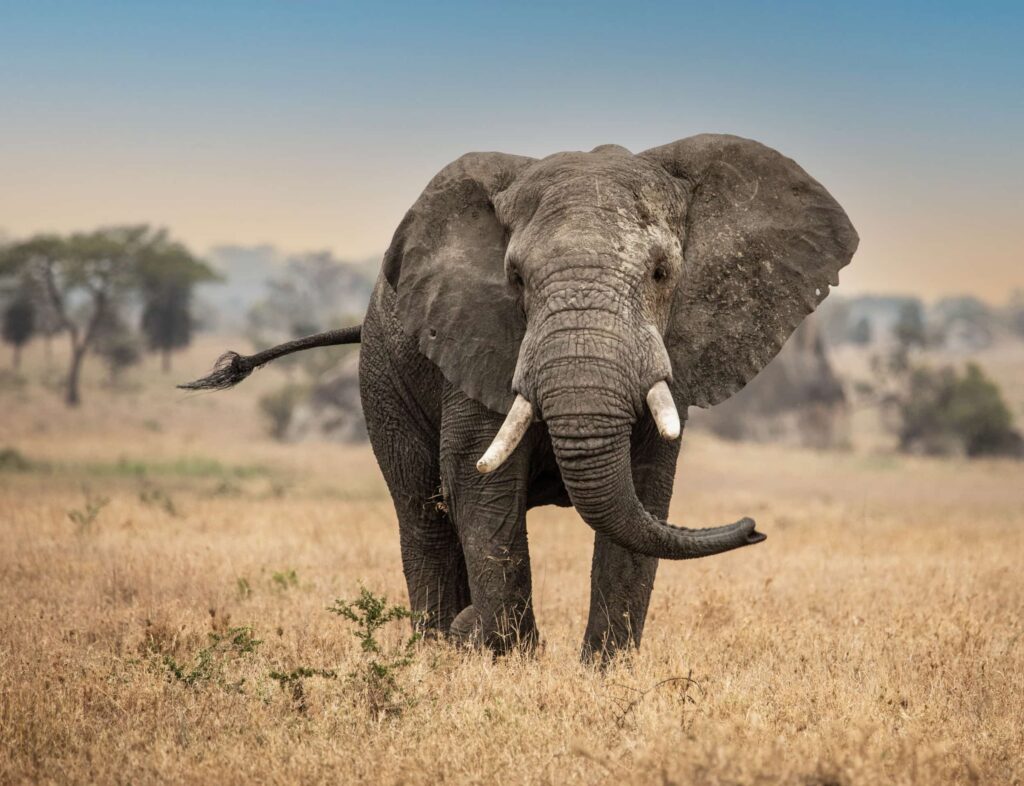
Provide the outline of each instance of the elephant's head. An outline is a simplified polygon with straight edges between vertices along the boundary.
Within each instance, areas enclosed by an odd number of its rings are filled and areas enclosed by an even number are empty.
[[[822,187],[791,160],[755,142],[731,136],[702,135],[634,155],[619,146],[602,146],[589,153],[562,153],[539,160],[496,153],[468,154],[439,172],[404,219],[385,257],[384,274],[397,292],[401,324],[453,385],[508,418],[479,465],[482,472],[493,470],[513,450],[532,419],[544,420],[571,501],[590,526],[631,550],[665,559],[712,554],[762,539],[749,519],[715,530],[685,530],[660,521],[644,510],[633,488],[630,459],[631,429],[650,410],[664,438],[677,439],[680,431],[677,407],[714,405],[743,387],[777,352],[802,319],[820,303],[857,246],[858,237],[843,210]]]

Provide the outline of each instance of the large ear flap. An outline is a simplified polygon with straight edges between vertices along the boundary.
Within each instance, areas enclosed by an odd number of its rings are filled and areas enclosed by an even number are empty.
[[[384,257],[383,273],[397,294],[397,314],[406,333],[417,340],[421,352],[438,366],[448,381],[492,410],[506,413],[513,400],[511,384],[526,321],[508,286],[504,265],[507,233],[496,217],[491,199],[511,184],[520,170],[535,159],[498,153],[470,153],[456,160],[435,176],[401,222]]]
[[[687,197],[687,211],[681,233],[684,244],[684,265],[665,339],[673,368],[675,390],[685,405],[712,406],[738,391],[776,355],[798,324],[821,303],[858,246],[858,236],[844,211],[825,189],[793,161],[754,141],[727,135],[699,135],[646,151],[639,155],[660,165],[680,180]]]

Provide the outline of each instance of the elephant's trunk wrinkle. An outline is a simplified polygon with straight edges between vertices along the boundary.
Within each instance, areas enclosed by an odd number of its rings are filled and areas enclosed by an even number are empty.
[[[564,286],[593,288],[603,286],[610,291],[614,290],[621,295],[623,289],[610,286],[605,282],[612,280],[625,285],[624,290],[631,290],[638,285],[638,278],[631,265],[627,265],[616,259],[610,263],[606,261],[601,265],[590,261],[580,262],[560,258],[539,270],[533,280],[534,289],[540,292],[547,291],[553,284],[558,283]],[[590,276],[580,275],[589,272],[593,274]]]
[[[549,301],[532,319],[529,330],[537,334],[547,334],[554,330],[549,324],[564,322],[570,327],[578,331],[601,330],[609,331],[608,323],[620,325],[624,324],[628,318],[628,311],[621,307],[611,307],[600,303],[580,302],[569,303],[565,302],[553,303]]]
[[[514,381],[514,390],[530,398],[542,419],[555,429],[560,418],[587,415],[634,422],[644,416],[647,408],[645,397],[653,384],[670,376],[671,372],[660,336],[623,301],[613,301],[611,292],[594,294],[603,288],[583,283],[571,294],[556,290],[530,315]]]
[[[582,333],[586,336],[598,336],[606,338],[617,344],[627,344],[627,338],[621,333],[606,327],[589,326],[584,329],[574,325],[566,324],[545,331],[545,335],[548,340],[556,339],[564,334],[575,335]]]

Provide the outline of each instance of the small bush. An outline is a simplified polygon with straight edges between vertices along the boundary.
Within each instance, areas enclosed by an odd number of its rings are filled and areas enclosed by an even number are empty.
[[[32,462],[16,449],[9,447],[0,448],[0,472],[27,472],[32,470],[33,466]]]
[[[906,394],[898,401],[900,448],[905,451],[938,454],[961,452],[969,456],[1000,455],[1022,456],[1022,437],[1012,426],[1012,416],[996,384],[984,374],[978,365],[971,363],[962,375],[949,366],[935,370],[923,367],[915,368],[909,372]]]
[[[244,489],[240,485],[230,480],[224,480],[215,486],[209,493],[213,497],[237,497],[243,495]]]
[[[147,485],[140,492],[139,499],[143,504],[160,509],[172,517],[178,517],[180,514],[173,500],[168,493],[156,486]]]
[[[259,400],[259,408],[267,424],[269,434],[276,440],[284,440],[292,420],[295,408],[305,396],[305,390],[301,386],[289,384],[283,388],[263,396]]]
[[[236,580],[236,593],[239,600],[245,600],[251,597],[253,593],[251,585],[247,578],[243,577],[238,577]]]
[[[289,569],[284,571],[277,571],[273,572],[271,579],[276,588],[282,591],[292,588],[297,587],[299,583],[297,573],[294,569]]]
[[[222,633],[215,632],[209,633],[209,644],[198,652],[192,665],[181,664],[167,653],[163,657],[163,663],[171,679],[190,687],[194,687],[204,683],[216,684],[227,690],[241,692],[244,678],[230,683],[225,675],[225,666],[230,662],[239,660],[255,653],[262,641],[254,637],[252,629],[248,627],[233,627]]]
[[[307,709],[304,681],[312,677],[319,677],[327,679],[336,679],[338,675],[335,670],[327,669],[317,669],[306,667],[299,667],[287,672],[271,671],[268,676],[277,682],[281,688],[289,694],[295,706],[300,712],[305,713]]]
[[[355,624],[354,636],[360,641],[364,661],[348,677],[357,686],[364,699],[371,718],[377,720],[388,715],[400,714],[403,704],[397,700],[404,694],[398,682],[401,671],[411,664],[415,646],[421,637],[415,632],[402,642],[388,647],[377,639],[377,635],[384,626],[399,620],[417,620],[417,614],[399,605],[389,606],[385,596],[377,596],[363,587],[358,599],[350,602],[339,599],[327,610]]]
[[[108,497],[94,496],[87,487],[83,491],[85,495],[85,503],[83,508],[70,509],[66,512],[69,519],[76,527],[77,534],[84,534],[90,531],[100,513],[111,501]]]

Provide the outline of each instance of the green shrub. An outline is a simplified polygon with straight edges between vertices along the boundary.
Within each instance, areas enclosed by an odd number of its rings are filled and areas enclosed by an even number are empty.
[[[15,448],[9,447],[4,447],[0,449],[0,471],[13,472],[25,472],[30,471],[33,467],[33,463]]]
[[[389,605],[386,598],[363,588],[355,601],[336,600],[327,610],[354,624],[353,634],[360,642],[361,658],[354,670],[345,675],[344,686],[354,691],[354,697],[374,722],[398,715],[410,702],[400,682],[402,671],[412,663],[416,644],[422,638],[417,632],[390,644],[378,638],[380,631],[391,623],[404,620],[416,621],[420,616],[400,605]],[[343,676],[337,669],[300,667],[271,671],[269,675],[291,699],[294,707],[303,714],[308,711],[305,681],[312,678],[336,680]]]
[[[299,582],[297,572],[293,569],[281,571],[274,571],[271,578],[273,583],[276,588],[282,591],[292,588],[297,587]]]
[[[245,600],[251,597],[253,593],[252,586],[246,577],[238,577],[236,580],[236,592],[239,600]]]
[[[161,509],[171,517],[178,517],[180,513],[170,495],[161,488],[147,484],[140,490],[139,499],[143,504]]]
[[[338,675],[336,671],[331,669],[317,669],[306,667],[299,667],[287,672],[271,671],[268,676],[277,682],[283,691],[289,694],[297,710],[304,713],[308,710],[306,699],[304,680],[314,677],[320,677],[326,679],[336,679]]]
[[[404,695],[399,683],[399,675],[412,661],[415,646],[421,637],[419,633],[414,633],[403,641],[389,647],[377,639],[379,631],[390,623],[401,620],[416,620],[419,615],[402,606],[396,605],[389,606],[386,597],[375,595],[364,587],[356,601],[338,600],[327,610],[355,624],[353,634],[360,642],[363,661],[349,676],[361,694],[372,719],[377,720],[385,716],[400,714],[403,704],[396,699]]]
[[[164,654],[162,661],[170,678],[174,681],[189,687],[195,687],[205,683],[216,684],[229,691],[240,692],[245,678],[230,683],[225,674],[225,666],[229,663],[253,656],[262,641],[254,637],[252,627],[233,627],[222,633],[210,632],[208,645],[199,651],[191,665],[178,662],[169,654]]]
[[[85,496],[85,502],[83,508],[70,509],[66,511],[68,518],[76,527],[77,534],[81,535],[90,532],[99,515],[111,500],[107,497],[95,496],[87,487],[83,487],[83,492]]]
[[[934,454],[961,452],[969,456],[998,455],[1022,455],[1022,437],[1013,427],[1012,416],[996,384],[986,376],[978,365],[970,363],[962,374],[950,367],[935,369],[920,367],[910,370],[906,392],[897,405],[901,423],[899,435],[901,450]]]

